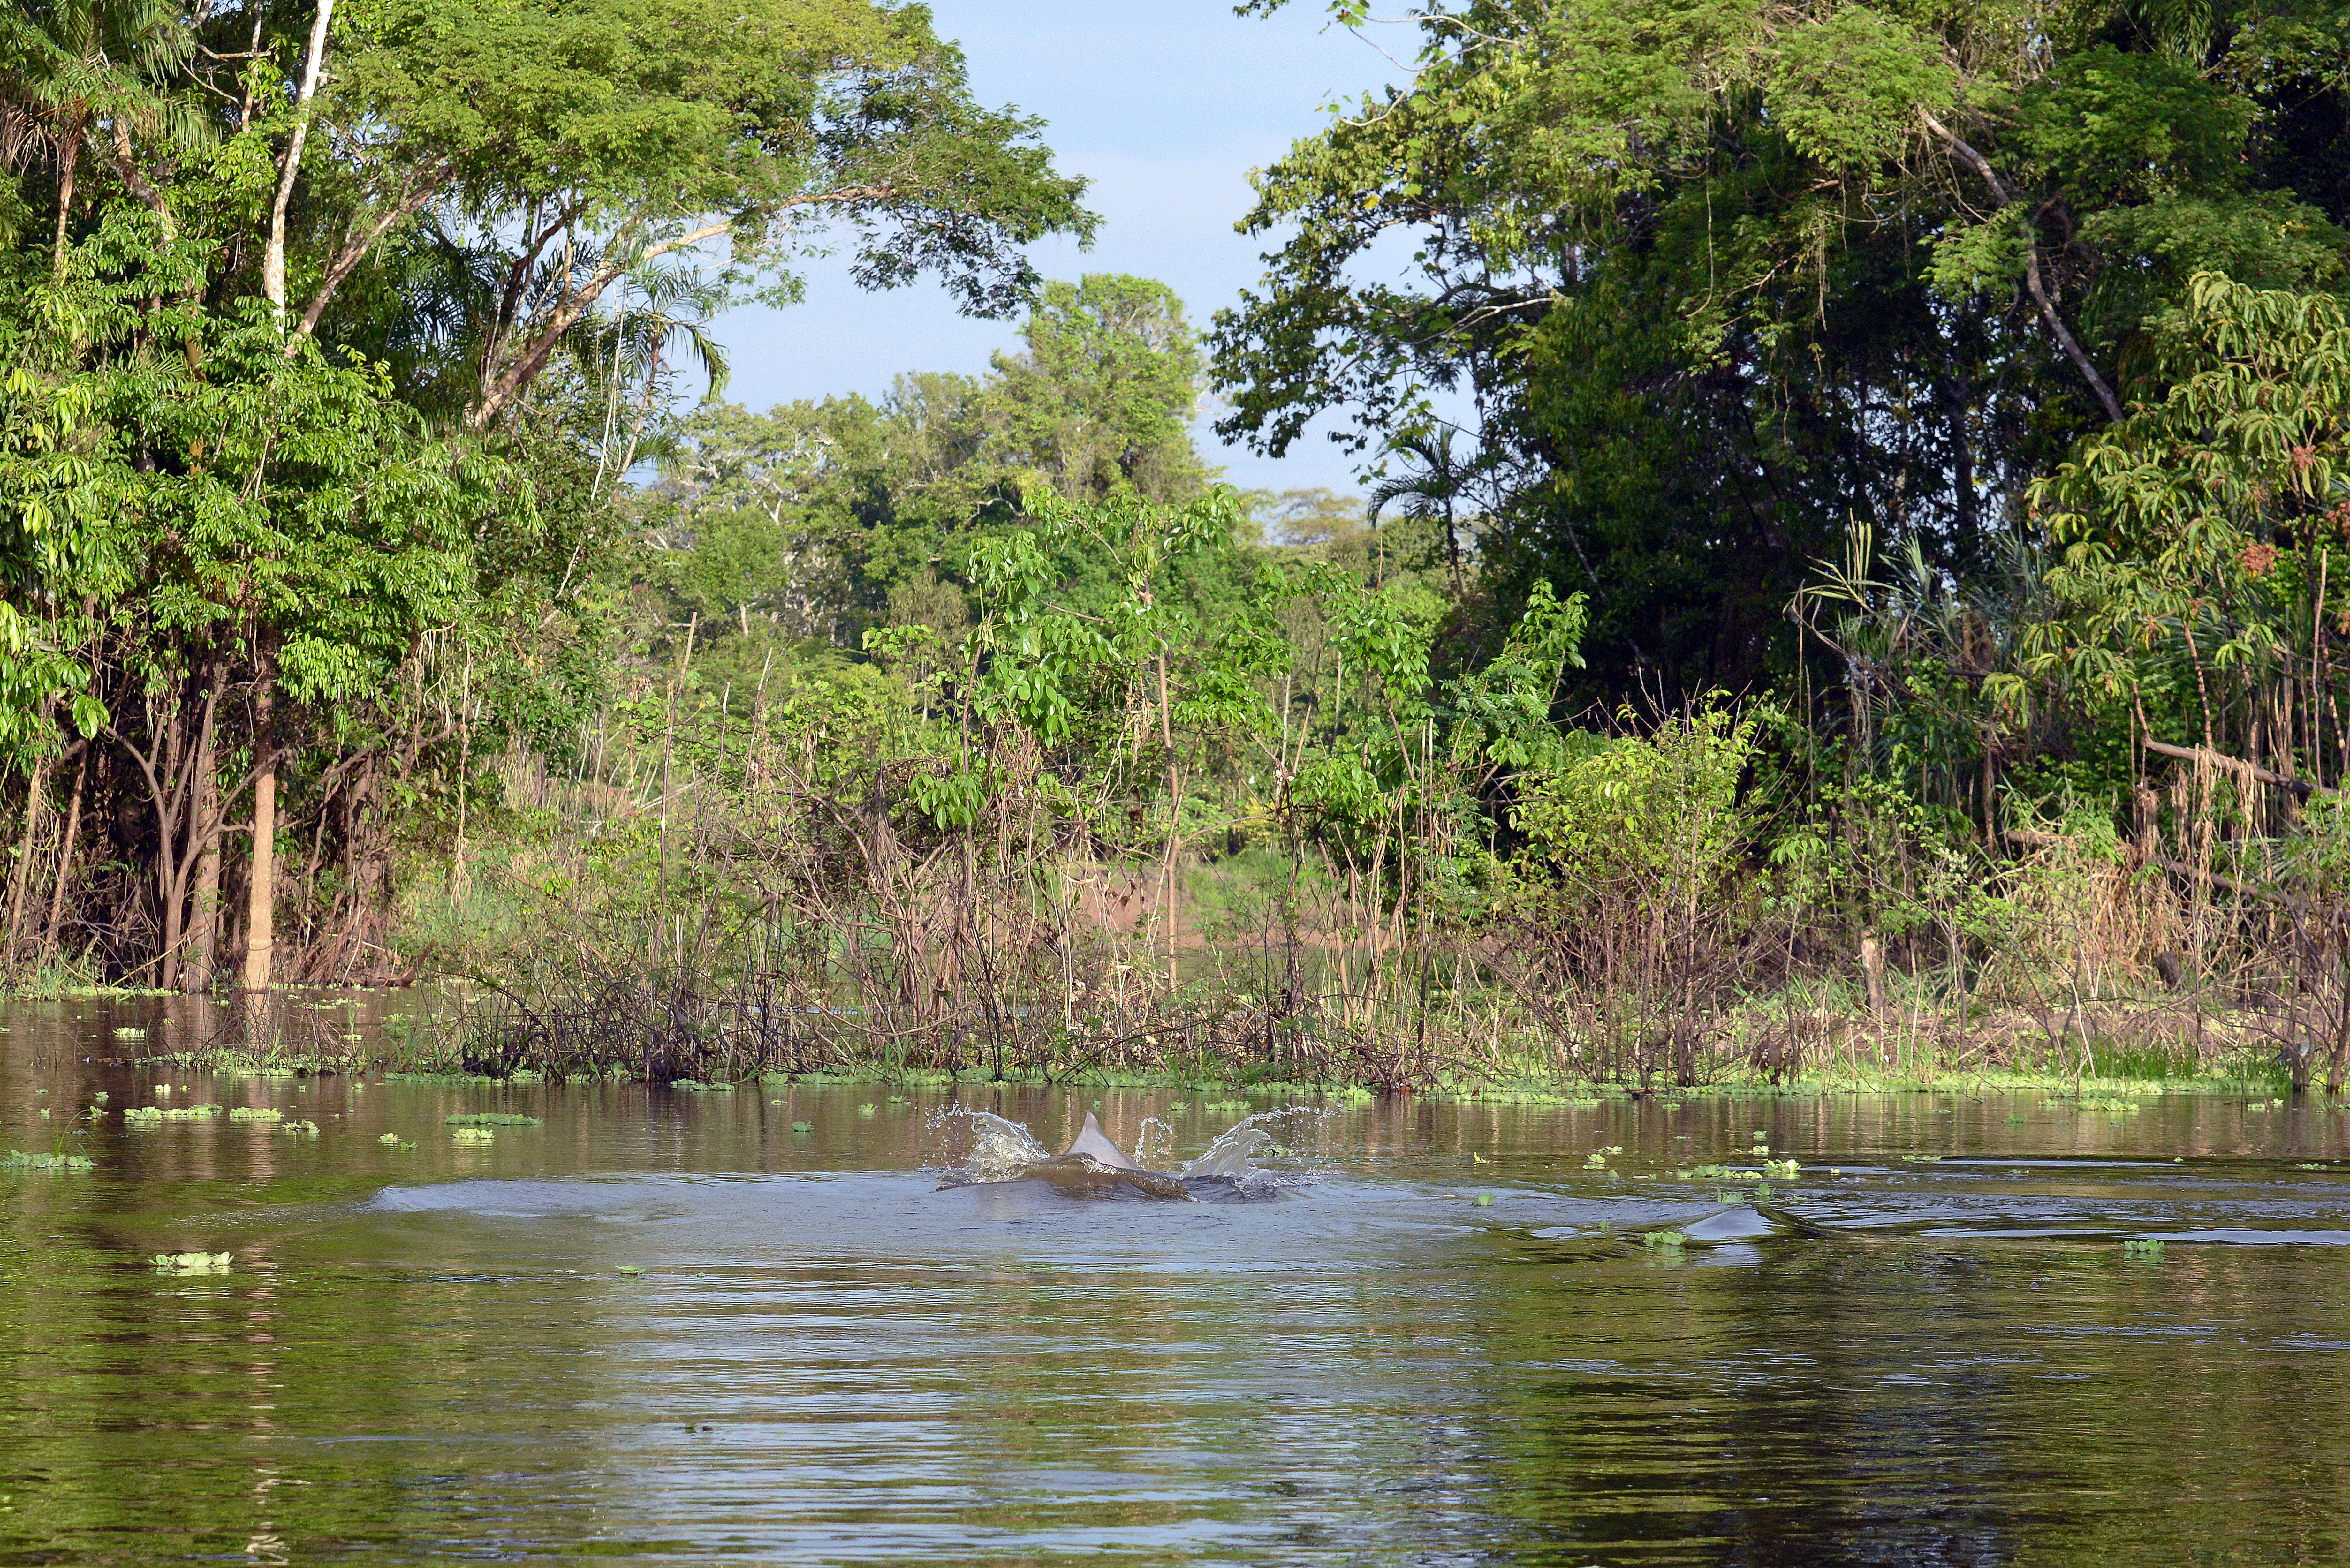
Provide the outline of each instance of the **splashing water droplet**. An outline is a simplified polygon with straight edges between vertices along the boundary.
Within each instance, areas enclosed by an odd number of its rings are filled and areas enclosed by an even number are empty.
[[[1029,1167],[1054,1158],[1024,1125],[989,1112],[956,1106],[938,1113],[929,1119],[931,1130],[941,1134],[947,1144],[947,1165],[957,1179],[969,1182],[993,1182],[1015,1179]]]

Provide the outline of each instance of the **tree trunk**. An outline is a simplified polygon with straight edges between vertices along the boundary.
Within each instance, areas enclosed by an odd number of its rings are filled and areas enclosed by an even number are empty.
[[[245,924],[246,942],[241,988],[249,992],[266,991],[270,983],[274,924],[276,802],[276,787],[275,759],[269,750],[272,741],[272,698],[265,671],[255,702],[255,746],[261,758],[253,784],[253,837]]]
[[[45,755],[36,763],[29,783],[24,827],[17,861],[12,871],[9,890],[5,950],[12,958],[22,937],[26,891],[30,877],[31,865],[38,846],[38,831],[42,819],[51,759]]]
[[[75,191],[81,131],[78,123],[69,122],[66,133],[59,140],[59,192],[53,248],[53,275],[55,284],[61,287],[66,281],[69,213]]]
[[[174,878],[165,870],[158,875],[159,911],[161,927],[161,940],[156,983],[159,989],[167,992],[178,991],[181,981],[181,964],[184,919],[184,902],[174,891]]]
[[[221,815],[213,757],[204,758],[195,804],[196,867],[187,940],[187,959],[180,977],[182,992],[193,995],[209,990],[214,981],[220,948]]]
[[[78,768],[60,848],[38,961],[45,964],[57,949],[73,855],[82,813],[90,753],[85,748]]]
[[[389,977],[388,956],[378,944],[390,900],[389,856],[377,806],[381,787],[377,763],[372,760],[363,765],[346,795],[345,855],[351,912],[346,931],[353,955],[348,962],[363,972]]]
[[[262,270],[263,290],[272,307],[274,322],[283,331],[286,302],[285,259],[287,212],[307,136],[311,103],[316,94],[335,0],[319,0],[311,36],[309,52],[296,98],[296,117],[273,202],[270,231]]]

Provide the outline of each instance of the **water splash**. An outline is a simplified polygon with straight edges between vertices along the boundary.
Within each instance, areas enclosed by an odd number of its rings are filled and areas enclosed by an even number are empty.
[[[1324,1114],[1314,1107],[1293,1106],[1250,1115],[1220,1135],[1207,1150],[1181,1167],[1178,1173],[1183,1179],[1217,1179],[1239,1181],[1272,1173],[1260,1157],[1289,1158],[1284,1140],[1295,1141]]]
[[[983,1110],[955,1106],[939,1113],[930,1119],[931,1129],[944,1136],[947,1169],[958,1183],[997,1182],[1016,1179],[1035,1166],[1050,1161],[1055,1157],[1022,1124]]]
[[[942,1136],[941,1188],[1038,1179],[1068,1192],[1095,1196],[1142,1196],[1186,1201],[1204,1193],[1247,1198],[1274,1197],[1281,1189],[1309,1179],[1285,1146],[1322,1113],[1310,1107],[1292,1106],[1251,1115],[1221,1134],[1205,1152],[1174,1169],[1117,1170],[1079,1154],[1054,1155],[1024,1125],[989,1112],[962,1107],[945,1109],[930,1118],[931,1128]],[[1173,1159],[1174,1128],[1158,1117],[1146,1118],[1134,1152],[1138,1161],[1147,1164],[1153,1128],[1161,1136],[1163,1158]]]
[[[1170,1124],[1159,1116],[1146,1116],[1140,1125],[1140,1130],[1134,1146],[1132,1157],[1136,1162],[1146,1167],[1153,1167],[1148,1150],[1154,1128],[1162,1137],[1165,1146],[1165,1154],[1170,1160],[1173,1155],[1175,1141],[1175,1130]]]

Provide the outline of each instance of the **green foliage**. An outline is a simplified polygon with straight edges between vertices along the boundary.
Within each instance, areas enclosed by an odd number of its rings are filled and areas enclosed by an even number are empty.
[[[2157,343],[2170,370],[2169,391],[2060,466],[2033,491],[2050,533],[2066,547],[2048,579],[2063,612],[2037,634],[2035,661],[2115,691],[2181,671],[2202,682],[2207,725],[2210,680],[2270,665],[2285,656],[2318,576],[2320,555],[2344,539],[2350,496],[2350,327],[2335,297],[2257,290],[2217,274],[2198,275],[2184,307],[2166,317]]]
[[[721,402],[686,420],[669,455],[648,540],[680,615],[698,613],[722,640],[730,622],[745,647],[718,656],[753,678],[770,647],[812,640],[856,649],[868,630],[894,634],[899,658],[913,655],[920,627],[951,639],[968,628],[970,607],[938,574],[1001,571],[972,556],[1004,530],[1045,514],[1030,495],[1046,491],[1066,502],[1125,499],[1179,505],[1203,493],[1212,474],[1193,449],[1190,429],[1201,369],[1197,345],[1170,291],[1149,279],[1100,274],[1045,287],[1024,329],[1023,352],[999,356],[988,379],[908,374],[879,407],[857,397],[781,406],[758,415]],[[1103,586],[1117,568],[1079,544],[1077,556],[1055,557],[1054,568]]]
[[[247,794],[282,794],[298,877],[276,937],[292,970],[323,979],[399,967],[388,941],[397,837],[452,837],[462,883],[465,829],[494,794],[482,763],[509,743],[579,762],[608,691],[630,566],[614,489],[639,455],[664,445],[681,354],[723,381],[708,317],[753,294],[795,295],[795,264],[820,231],[847,239],[868,287],[936,276],[968,311],[1003,316],[1030,304],[1041,284],[1021,247],[1047,234],[1089,234],[1080,181],[1055,172],[1033,119],[981,106],[925,10],[850,0],[530,3],[355,0],[327,7],[179,5],[165,0],[45,0],[0,16],[0,114],[8,152],[0,234],[0,748],[29,783],[0,955],[47,966],[68,931],[98,932],[99,968],[205,985],[232,961],[219,912],[250,872],[221,846]],[[775,538],[734,518],[754,498],[743,484],[682,585],[691,604],[748,615],[728,587],[790,573]],[[1172,305],[1112,290],[1052,317],[1073,331],[1089,313],[1197,358]],[[78,757],[74,832],[97,841],[50,846],[59,755]],[[56,864],[57,897],[28,896],[34,859]]]
[[[1575,734],[1561,742],[1555,767],[1524,779],[1514,819],[1534,855],[1572,899],[1588,900],[1595,916],[1603,906],[1614,915],[1645,919],[1724,897],[1725,884],[1743,867],[1754,832],[1755,815],[1740,799],[1741,780],[1754,760],[1762,718],[1715,706],[1640,732],[1629,713],[1622,715],[1627,732],[1612,736]]]
[[[1661,672],[1669,691],[1747,690],[1795,673],[1783,606],[1856,517],[1937,575],[1974,576],[1994,566],[2012,496],[2134,390],[2158,400],[2174,371],[2158,340],[2205,268],[2262,289],[2334,289],[2349,239],[2334,148],[2349,116],[2344,37],[2330,15],[2267,1],[2150,16],[2080,5],[2028,11],[1993,0],[1918,8],[1460,0],[1417,12],[1420,47],[1409,80],[1349,106],[1261,175],[1248,228],[1275,244],[1264,285],[1215,318],[1213,379],[1232,407],[1219,429],[1280,452],[1325,414],[1338,414],[1393,484],[1475,517],[1490,588],[1515,604],[1540,580],[1591,596],[1594,662],[1584,695],[1618,702],[1642,672]],[[1434,438],[1446,395],[1475,403],[1465,452]]]

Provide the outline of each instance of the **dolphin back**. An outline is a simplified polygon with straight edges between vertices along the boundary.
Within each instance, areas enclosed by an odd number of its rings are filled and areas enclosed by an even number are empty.
[[[1118,1170],[1136,1171],[1144,1168],[1118,1149],[1102,1131],[1094,1114],[1088,1111],[1081,1130],[1063,1156],[1082,1155],[1103,1166]]]

